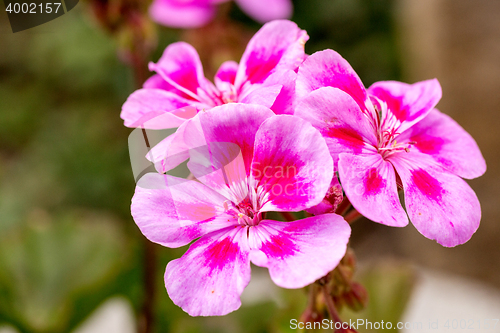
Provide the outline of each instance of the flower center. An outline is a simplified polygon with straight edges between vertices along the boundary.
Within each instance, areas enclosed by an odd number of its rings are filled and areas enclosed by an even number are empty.
[[[228,200],[224,202],[225,212],[238,218],[238,223],[241,225],[251,226],[255,226],[259,224],[262,219],[262,213],[255,209],[254,206],[248,197],[240,203],[236,204]]]
[[[388,109],[386,103],[376,99],[374,105],[374,114],[370,115],[372,126],[377,135],[377,151],[381,154],[384,159],[396,153],[403,152],[409,152],[412,145],[417,143],[413,141],[399,142],[397,140],[400,134],[399,130],[402,124],[400,120]]]

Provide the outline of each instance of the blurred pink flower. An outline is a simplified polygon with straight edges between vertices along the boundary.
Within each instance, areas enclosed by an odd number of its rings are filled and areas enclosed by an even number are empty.
[[[450,247],[467,242],[478,227],[481,215],[479,202],[474,192],[461,177],[471,179],[482,175],[486,169],[486,164],[474,139],[451,118],[434,109],[442,94],[440,85],[436,79],[416,83],[411,85],[395,81],[377,82],[366,91],[358,76],[344,58],[331,49],[312,54],[299,68],[296,90],[298,97],[303,99],[298,102],[295,114],[311,122],[325,137],[339,174],[343,189],[351,203],[361,214],[374,221],[393,226],[405,226],[408,222],[407,214],[419,232],[445,246]],[[406,212],[402,207],[398,195],[397,182],[404,190]]]
[[[340,215],[326,214],[291,222],[279,222],[266,219],[265,214],[270,211],[300,211],[318,204],[325,196],[333,175],[333,162],[324,139],[319,132],[306,121],[290,115],[276,115],[263,105],[229,104],[200,113],[186,125],[186,135],[195,142],[205,141],[205,148],[192,149],[188,167],[199,182],[154,173],[145,175],[138,183],[131,207],[133,217],[141,231],[149,240],[168,247],[178,247],[186,245],[198,238],[181,258],[168,263],[165,274],[166,289],[173,302],[192,316],[224,315],[237,309],[241,306],[240,296],[250,279],[250,262],[269,269],[271,279],[279,286],[286,288],[301,288],[322,277],[335,268],[344,255],[350,234],[350,227]]]
[[[293,112],[292,106],[297,68],[305,58],[304,45],[308,38],[307,33],[291,21],[274,21],[264,25],[253,37],[248,44],[239,64],[233,61],[227,61],[221,65],[214,79],[215,85],[205,78],[201,61],[195,49],[187,43],[179,42],[169,45],[157,63],[150,63],[149,68],[157,73],[145,82],[143,88],[132,93],[122,107],[121,117],[124,121],[125,126],[155,129],[176,128],[201,110],[207,110],[218,105],[237,102],[263,105],[280,114]]]
[[[200,27],[208,23],[214,18],[216,11],[216,6],[221,3],[229,0],[155,0],[149,10],[151,18],[158,23],[167,26],[177,28],[193,28]],[[287,19],[291,17],[293,9],[291,0],[234,0],[242,10],[257,21],[263,23],[278,19]]]

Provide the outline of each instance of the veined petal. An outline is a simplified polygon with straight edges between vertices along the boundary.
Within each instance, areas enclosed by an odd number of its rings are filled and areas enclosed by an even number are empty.
[[[450,117],[440,112],[434,108],[426,117],[401,134],[397,139],[400,142],[410,141],[415,142],[410,149],[416,149],[420,152],[429,155],[444,168],[450,172],[464,178],[471,179],[481,176],[486,170],[486,163],[475,140],[457,123]]]
[[[283,20],[278,20],[266,24],[255,34],[248,44],[246,49],[241,59],[235,82],[235,85],[239,90],[247,80],[250,84],[261,83],[273,73],[278,70],[295,70],[305,58],[304,45],[308,38],[307,33],[299,28],[294,22]]]
[[[440,244],[447,247],[452,247],[467,242],[478,228],[481,216],[480,202],[474,192],[466,182],[459,177],[444,170],[433,160],[425,154],[411,151],[411,152],[392,155],[389,159],[396,169],[403,183],[406,209],[412,223],[420,233],[431,240],[435,240]]]
[[[190,246],[189,250],[180,258],[169,262],[165,274],[165,285],[168,293],[173,302],[192,316],[220,316],[225,315],[239,308],[241,304],[240,296],[250,280],[251,272],[247,239],[247,227],[235,226],[206,235]]]
[[[368,90],[369,94],[376,97],[387,104],[388,109],[401,123],[399,129],[399,133],[401,133],[425,117],[438,103],[442,96],[442,92],[441,87],[437,79],[433,79],[410,84],[394,81],[383,81],[374,83]]]
[[[250,228],[249,235],[249,245],[253,249],[250,254],[251,261],[256,265],[269,268],[271,279],[279,286],[286,288],[300,288],[310,284],[322,277],[335,268],[345,254],[351,230],[348,224],[341,216],[334,214],[325,214],[287,223],[268,220],[264,220],[257,226]]]
[[[324,136],[336,165],[338,161],[338,155],[344,152],[348,152],[356,154],[374,152],[377,142],[374,130],[370,124],[367,117],[361,110],[353,98],[345,92],[337,88],[329,87],[323,87],[312,92],[298,103],[294,114],[310,122]]]
[[[169,45],[165,50],[162,56],[157,63],[150,63],[148,68],[157,72],[164,80],[175,88],[179,96],[190,99],[197,100],[196,94],[199,87],[203,87],[206,80],[203,73],[203,68],[198,53],[190,44],[183,42],[177,42]]]
[[[264,120],[275,115],[272,111],[264,106],[235,103],[232,103],[212,108],[208,111],[199,113],[198,115],[202,132],[193,127],[188,129],[185,134],[185,138],[192,141],[196,141],[197,145],[190,143],[190,148],[200,147],[201,139],[193,139],[202,136],[204,141],[208,144],[212,142],[217,143],[234,143],[240,147],[245,166],[248,175],[253,155],[255,136],[258,129]]]
[[[257,132],[255,139],[255,149],[251,168],[252,176],[250,185],[257,189],[257,193],[261,195],[262,211],[299,211],[316,205],[323,199],[329,187],[333,174],[333,162],[325,142],[320,133],[309,123],[297,117],[288,115],[277,115],[264,121]]]
[[[143,234],[151,241],[169,247],[179,247],[187,244],[199,237],[212,231],[222,229],[228,226],[237,224],[237,220],[224,212],[223,204],[226,198],[203,185],[195,181],[190,181],[172,176],[150,173],[143,176],[138,182],[135,194],[132,200],[131,210],[134,220]]]
[[[394,168],[389,162],[383,160],[378,153],[362,155],[356,155],[344,153],[340,154],[339,165],[339,173],[341,182],[347,197],[357,211],[372,221],[381,223],[389,226],[402,227],[408,224],[408,219],[406,214],[402,207],[399,199]]]
[[[291,17],[293,10],[293,6],[290,0],[235,0],[235,1],[243,11],[260,23],[263,23],[279,19],[287,19]]]
[[[142,127],[148,129],[161,129],[174,128],[180,126],[185,120],[193,117],[196,113],[196,109],[193,105],[199,104],[185,99],[171,92],[159,89],[139,89],[130,95],[122,108],[120,116],[124,121],[125,126],[130,127]]]
[[[238,69],[238,63],[234,61],[226,61],[220,66],[214,78],[214,82],[217,88],[221,91],[226,91],[230,89],[234,85],[237,71]]]
[[[307,58],[299,68],[296,88],[297,94],[297,98],[303,98],[311,92],[317,89],[328,86],[340,89],[350,95],[358,104],[361,110],[365,110],[368,100],[366,91],[360,79],[349,63],[336,52],[332,50],[329,49],[317,52]]]
[[[149,13],[152,19],[158,23],[167,26],[177,28],[191,28],[200,27],[208,23],[215,16],[215,7],[207,1],[190,1],[168,0],[155,0],[149,9]]]

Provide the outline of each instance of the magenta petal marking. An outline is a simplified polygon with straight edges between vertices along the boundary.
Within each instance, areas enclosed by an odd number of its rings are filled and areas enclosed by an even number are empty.
[[[401,227],[408,224],[408,218],[400,203],[397,190],[396,179],[394,168],[389,162],[383,160],[381,156],[377,153],[362,155],[355,155],[345,153],[340,154],[339,165],[339,172],[340,180],[347,196],[352,204],[361,214],[374,221],[387,225]]]
[[[258,31],[250,41],[241,59],[235,83],[237,88],[241,89],[246,81],[252,84],[258,83],[262,83],[274,72],[280,70],[295,70],[304,59],[304,45],[308,38],[307,33],[298,28],[296,24],[290,21],[278,20],[266,24]]]
[[[270,108],[277,114],[294,114],[295,96],[295,86],[297,74],[293,70],[288,70],[274,74],[266,80],[266,84],[278,82],[283,86],[279,94],[276,98],[273,105]]]
[[[320,133],[307,122],[295,116],[281,115],[269,118],[261,124],[255,138],[255,147],[252,165],[252,178],[250,183],[267,197],[266,203],[261,207],[261,211],[299,211],[316,205],[324,198],[333,176],[333,162],[325,142]]]
[[[168,46],[165,50],[162,56],[156,64],[150,62],[150,69],[154,70],[161,75],[163,79],[179,90],[179,96],[190,99],[195,99],[198,88],[202,86],[206,80],[203,73],[203,68],[198,53],[190,44],[183,42],[176,42]]]
[[[389,159],[395,167],[403,183],[405,196],[405,204],[410,219],[419,232],[429,239],[435,240],[440,244],[447,247],[452,247],[467,242],[478,228],[481,216],[480,204],[474,192],[467,183],[457,176],[449,173],[444,170],[433,160],[427,155],[413,151],[406,154],[395,155]]]
[[[217,88],[221,91],[225,91],[231,89],[231,86],[234,85],[237,71],[238,69],[238,64],[234,61],[225,61],[219,68],[214,78],[214,82]]]
[[[345,152],[356,153],[354,154],[374,152],[377,144],[377,140],[372,127],[367,117],[362,111],[357,103],[346,93],[336,88],[328,87],[324,87],[314,91],[307,96],[296,106],[294,114],[310,122],[313,126],[317,128],[325,138],[335,163],[338,161],[338,154]]]
[[[189,250],[179,259],[171,261],[167,266],[165,274],[165,285],[168,293],[173,302],[192,316],[218,316],[225,315],[239,308],[241,304],[240,296],[250,279],[250,262],[246,227],[234,226],[204,236],[190,246]]]
[[[335,268],[345,253],[350,233],[350,228],[347,222],[340,216],[333,214],[324,214],[288,223],[266,220],[262,221],[259,225],[250,229],[249,236],[249,244],[253,250],[250,255],[251,260],[254,264],[268,268],[272,279],[277,285],[286,288],[301,288],[322,277]]]
[[[255,137],[257,130],[265,119],[274,116],[274,113],[269,109],[263,106],[246,104],[232,103],[216,107],[206,112],[199,113],[199,119],[201,123],[202,133],[206,142],[233,143],[240,147],[245,164],[245,169],[250,173],[250,165],[253,155]],[[186,139],[198,135],[191,131],[185,135]],[[189,147],[199,147],[194,144]]]
[[[411,181],[420,191],[424,195],[432,199],[437,201],[441,199],[444,191],[439,182],[434,178],[426,171],[421,169],[414,169],[411,175]]]

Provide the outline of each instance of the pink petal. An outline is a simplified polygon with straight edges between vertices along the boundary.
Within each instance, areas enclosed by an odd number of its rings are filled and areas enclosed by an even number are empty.
[[[191,316],[220,316],[225,315],[239,308],[241,304],[240,296],[250,280],[251,271],[247,241],[247,227],[234,226],[205,236],[190,246],[189,250],[179,259],[173,260],[168,263],[165,274],[165,285],[168,293],[173,302],[179,306]]]
[[[197,180],[224,196],[234,203],[239,203],[247,197],[248,193],[247,175],[241,150],[238,145],[233,143],[221,142],[209,142],[206,146],[190,149],[189,153],[190,157],[188,164],[188,168]]]
[[[207,1],[193,0],[189,1],[181,0],[155,0],[149,9],[149,13],[152,19],[158,23],[169,27],[180,28],[191,28],[200,27],[212,20],[215,14],[215,7]]]
[[[139,89],[130,95],[122,108],[120,116],[124,121],[125,126],[130,127],[141,127],[149,129],[161,129],[174,128],[180,126],[183,122],[192,117],[196,114],[196,109],[188,106],[198,103],[194,103],[168,91],[157,89]]]
[[[184,122],[172,135],[167,137],[152,148],[146,156],[147,159],[155,164],[156,170],[160,173],[165,173],[173,169],[189,158],[189,148],[184,140],[184,134],[186,127],[191,121],[192,119]]]
[[[441,86],[436,78],[432,80],[422,81],[414,84],[410,84],[394,81],[383,81],[374,83],[368,90],[369,94],[376,97],[386,103],[390,112],[402,123],[398,133],[401,133],[425,117],[437,104],[441,98],[442,94]]]
[[[307,208],[307,212],[315,215],[319,215],[329,213],[334,213],[339,205],[343,199],[343,191],[342,187],[339,182],[337,176],[334,174],[332,181],[325,197],[319,204],[308,209]]]
[[[266,80],[266,84],[276,84],[278,83],[282,85],[282,88],[279,94],[276,98],[273,105],[270,108],[277,114],[293,114],[294,112],[295,100],[296,96],[295,91],[296,80],[297,74],[292,70],[285,71],[281,71],[273,74]]]
[[[237,223],[235,219],[224,212],[223,204],[227,199],[200,183],[170,176],[150,173],[143,176],[138,182],[135,194],[132,200],[131,210],[134,220],[143,234],[151,241],[169,247],[178,247],[186,245],[195,239],[214,230],[218,230]]]
[[[366,91],[360,79],[349,63],[336,52],[328,49],[326,50],[317,52],[307,58],[300,67],[298,73],[296,90],[298,98],[303,98],[311,92],[322,87],[332,87],[340,89],[350,95],[358,104],[361,110],[366,110],[368,100]]]
[[[148,89],[160,89],[170,91],[178,91],[169,84],[158,74],[154,74],[145,81],[143,85],[143,88]]]
[[[235,0],[235,1],[243,11],[260,23],[263,23],[278,19],[287,19],[291,17],[293,10],[293,6],[290,0]]]
[[[189,141],[189,148],[193,148],[202,146],[201,142],[208,144],[212,142],[225,143],[234,143],[240,148],[245,165],[245,169],[248,175],[250,168],[250,164],[253,156],[255,136],[258,129],[264,120],[274,115],[272,111],[264,106],[233,103],[212,108],[208,111],[199,113],[198,117],[201,125],[201,130],[192,123],[187,129],[184,138]],[[203,137],[201,141],[200,135]]]
[[[374,131],[367,118],[353,99],[347,93],[336,88],[328,87],[323,87],[311,93],[299,102],[295,110],[295,115],[300,117],[310,122],[313,126],[317,128],[325,138],[335,163],[337,164],[339,154],[343,152],[348,152],[356,154],[374,152],[377,141]]]
[[[444,168],[450,172],[464,178],[471,179],[481,176],[486,170],[486,163],[475,140],[457,123],[451,118],[434,108],[424,119],[414,125],[399,136],[398,141],[401,142],[409,141],[416,142],[410,149],[416,149],[422,153],[429,155]]]
[[[340,154],[339,165],[339,173],[341,182],[347,197],[357,211],[372,221],[381,223],[390,226],[401,227],[408,224],[408,219],[406,214],[402,207],[399,199],[394,168],[389,162],[383,160],[381,156],[377,153],[362,155],[344,154]]]
[[[282,89],[283,86],[279,84],[271,85],[272,86],[263,85],[254,89],[253,89],[240,100],[240,103],[249,104],[256,104],[264,106],[270,108],[275,102]]]
[[[226,91],[230,89],[234,85],[237,71],[238,69],[238,64],[234,61],[225,61],[219,68],[214,78],[214,82],[217,88],[221,91]]]
[[[173,87],[178,95],[185,98],[193,100],[198,100],[197,95],[198,88],[203,87],[206,80],[203,73],[203,68],[198,54],[194,48],[189,44],[184,42],[176,42],[168,46],[165,50],[162,56],[156,64],[150,63],[148,68],[157,72],[169,84]]]
[[[245,82],[249,82],[250,84],[261,83],[273,73],[279,70],[295,70],[305,58],[304,45],[308,38],[307,33],[299,28],[294,22],[284,21],[275,21],[265,24],[254,36],[249,42],[240,62],[240,66],[237,73],[235,84],[238,89],[242,88]]]
[[[253,188],[262,191],[262,195],[266,197],[266,203],[261,207],[261,211],[299,211],[318,204],[324,197],[328,189],[333,176],[333,162],[325,142],[320,133],[307,122],[297,117],[288,115],[278,115],[264,120],[255,137],[255,148],[252,166]]]
[[[466,182],[457,176],[443,170],[427,155],[413,151],[390,156],[390,160],[396,169],[403,183],[406,209],[411,221],[420,233],[431,240],[435,240],[440,244],[447,247],[452,247],[467,242],[478,228],[481,216],[480,202],[474,192]]]
[[[251,261],[258,266],[268,267],[271,278],[278,286],[286,288],[301,288],[312,283],[325,275],[336,267],[345,254],[351,230],[348,224],[341,216],[334,214],[325,214],[287,223],[268,220],[262,221],[258,226],[250,228],[249,239],[250,246],[260,251],[253,250],[250,255]]]

